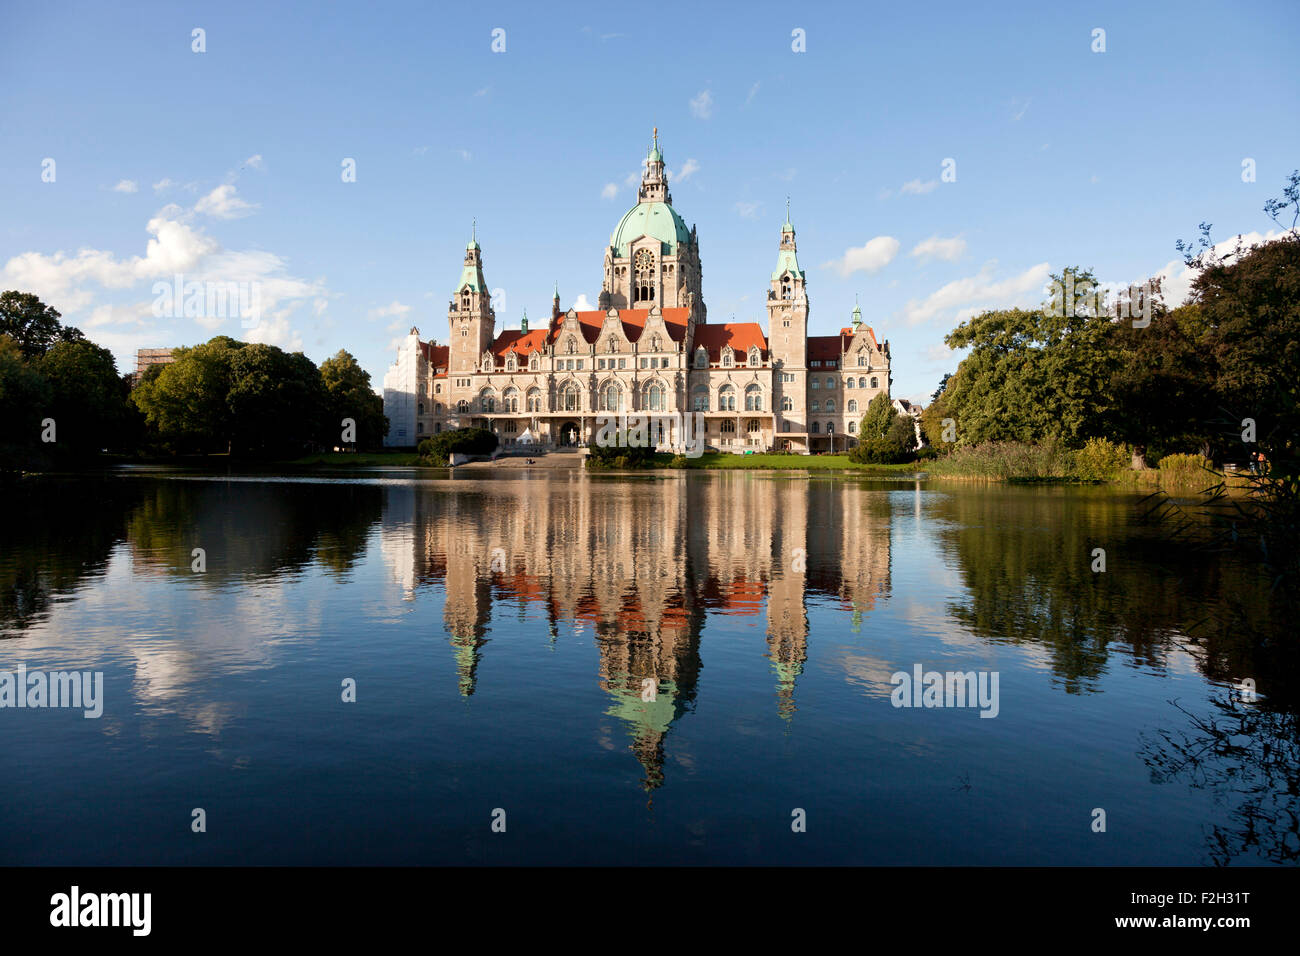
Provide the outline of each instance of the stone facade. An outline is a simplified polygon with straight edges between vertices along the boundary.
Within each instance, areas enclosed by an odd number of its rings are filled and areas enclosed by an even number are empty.
[[[857,424],[872,397],[890,392],[889,342],[879,343],[855,306],[852,323],[832,336],[808,336],[809,302],[792,224],[785,222],[767,294],[768,334],[758,322],[709,323],[703,297],[698,233],[674,211],[657,137],[647,157],[637,205],[621,218],[605,250],[598,311],[562,310],[557,289],[547,326],[530,330],[526,316],[518,329],[498,332],[477,237],[466,247],[461,277],[448,304],[449,343],[424,342],[412,327],[384,381],[385,412],[392,423],[385,444],[400,448],[447,429],[482,426],[496,431],[505,446],[530,441],[561,446],[594,441],[600,416],[621,413],[701,413],[707,426],[704,435],[707,450],[732,452],[782,450],[804,452],[842,449],[854,443]]]

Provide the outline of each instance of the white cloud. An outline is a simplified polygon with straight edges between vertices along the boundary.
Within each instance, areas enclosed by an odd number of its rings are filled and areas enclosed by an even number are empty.
[[[928,193],[938,187],[939,183],[938,180],[933,180],[923,181],[919,179],[915,179],[903,184],[900,188],[901,194],[908,194],[919,195]]]
[[[153,184],[152,189],[156,192],[161,192],[176,185],[176,183],[169,178],[163,178],[163,179]]]
[[[942,238],[936,235],[922,241],[915,246],[910,255],[918,258],[954,261],[964,255],[967,249],[965,240],[959,237],[949,238]]]
[[[1026,100],[1025,105],[1015,113],[1012,118],[1013,123],[1021,120],[1026,113],[1032,100]],[[1015,102],[1013,101],[1013,107]]]
[[[489,84],[489,86],[478,89],[473,95],[475,97],[483,97],[489,94],[492,88]]]
[[[760,90],[761,82],[755,82],[750,89],[746,98],[744,106],[747,106],[751,103],[759,91]]]
[[[713,110],[713,99],[710,90],[704,90],[690,100],[689,105],[691,113],[695,118],[707,120],[711,118]]]
[[[687,181],[700,167],[698,162],[692,158],[688,158],[683,165],[680,170],[674,173],[670,170],[668,172],[668,177],[670,181],[680,183]]]
[[[924,299],[909,301],[903,311],[907,324],[916,325],[938,317],[945,317],[954,321],[962,321],[988,308],[1032,307],[1043,301],[1051,267],[1045,262],[1035,265],[1018,275],[996,282],[993,277],[997,265],[995,260],[986,263],[977,275],[950,282]]]
[[[471,161],[472,157],[472,153],[469,151],[464,149],[460,149],[459,153],[463,161],[467,162]]]
[[[580,294],[575,302],[573,303],[572,308],[577,311],[592,311],[598,307],[591,303],[585,294]]]
[[[194,211],[220,219],[233,219],[249,215],[258,205],[248,203],[236,195],[236,187],[229,183],[217,187],[197,202]]]
[[[261,154],[255,154],[249,157],[244,163],[243,166],[259,169],[263,167],[263,158]]]
[[[757,219],[757,214],[762,204],[755,201],[740,201],[735,204],[735,208],[737,212],[742,218],[751,219]]]
[[[605,200],[613,200],[617,196],[619,189],[618,185],[612,182],[609,182],[603,187],[601,193],[601,198]]]
[[[112,188],[114,192],[127,193],[134,193],[138,191],[138,184],[134,181],[126,179],[122,179]]]
[[[379,307],[368,310],[368,319],[373,320],[389,316],[395,316],[402,317],[406,315],[411,311],[412,307],[395,300],[387,306]]]
[[[822,267],[835,269],[842,278],[859,271],[873,273],[885,267],[895,258],[900,247],[900,242],[896,238],[888,236],[879,236],[870,240],[860,247],[848,248],[840,259],[824,263]]]

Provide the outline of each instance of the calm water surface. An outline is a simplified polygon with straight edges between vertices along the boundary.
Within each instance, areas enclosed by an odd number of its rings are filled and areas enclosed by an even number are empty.
[[[1252,635],[1269,624],[1267,586],[1250,567],[1174,547],[1139,519],[1138,497],[1102,489],[993,486],[740,473],[659,474],[634,478],[500,472],[435,481],[397,470],[338,478],[213,477],[138,468],[103,478],[49,479],[14,493],[0,541],[0,669],[103,671],[104,716],[93,721],[72,710],[0,710],[0,864],[579,863],[1164,864],[1295,862],[1297,796],[1261,751],[1295,745],[1290,672]],[[999,714],[988,720],[975,708],[894,708],[891,674],[924,670],[996,672]],[[1253,678],[1262,700],[1234,704],[1233,683]],[[206,810],[207,833],[191,833],[191,810]],[[506,833],[491,832],[493,809],[506,810]],[[807,832],[791,832],[794,808],[806,811]],[[192,571],[192,549],[205,549],[206,572]],[[1094,548],[1106,549],[1106,572],[1093,572]],[[1105,809],[1106,833],[1093,832],[1094,808]],[[356,680],[356,703],[341,700],[346,678]]]

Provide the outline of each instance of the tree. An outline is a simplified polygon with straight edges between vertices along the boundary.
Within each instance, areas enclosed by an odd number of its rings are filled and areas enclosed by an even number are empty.
[[[362,449],[380,448],[389,428],[389,422],[383,411],[383,399],[373,393],[370,376],[346,350],[340,350],[337,354],[323,362],[320,367],[321,378],[328,397],[328,410],[324,418],[322,440],[330,445],[339,443],[343,420],[350,418],[355,422],[356,446]]]
[[[231,351],[229,389],[226,398],[230,427],[230,451],[237,454],[269,455],[301,452],[311,446],[319,435],[321,418],[326,401],[326,394],[318,368],[301,352],[287,353],[274,346],[256,343]]]
[[[1106,312],[1105,301],[1090,270],[1068,268],[1053,277],[1057,297],[1037,310],[1012,309],[988,311],[961,324],[944,339],[950,348],[971,348],[942,394],[951,417],[960,421],[958,442],[1009,441],[1034,442],[1053,437],[1076,447],[1095,433],[1111,404],[1107,389],[1116,358],[1108,340],[1114,323]]]
[[[42,422],[50,405],[50,388],[44,378],[24,361],[20,344],[8,335],[0,335],[0,420],[7,424],[0,434],[0,468],[15,468],[24,466],[41,447]]]
[[[899,416],[888,396],[882,393],[871,400],[859,425],[859,440],[863,442],[886,437],[895,421]]]
[[[87,340],[58,341],[34,363],[35,368],[48,382],[51,394],[49,413],[57,423],[58,450],[84,454],[108,447],[121,448],[129,418],[125,386],[118,374],[112,354],[106,349]]]
[[[39,357],[58,341],[70,342],[85,339],[80,330],[60,325],[61,313],[46,305],[34,294],[15,291],[7,291],[0,295],[0,335],[8,335],[15,341],[24,357],[29,358]]]
[[[223,336],[196,347],[174,349],[172,363],[148,369],[139,384],[131,393],[131,401],[144,414],[147,423],[165,444],[177,451],[196,452],[229,451],[233,425],[231,412],[226,400],[230,389],[233,355],[243,344]]]

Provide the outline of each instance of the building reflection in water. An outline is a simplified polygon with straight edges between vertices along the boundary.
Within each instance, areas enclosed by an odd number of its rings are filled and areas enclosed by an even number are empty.
[[[664,742],[674,722],[694,706],[701,668],[700,641],[711,613],[763,619],[778,714],[788,722],[796,712],[796,687],[807,657],[809,597],[827,599],[859,621],[890,588],[890,526],[886,492],[843,480],[779,479],[724,472],[699,479],[678,475],[615,480],[579,475],[506,481],[458,481],[387,488],[381,543],[386,563],[410,600],[426,585],[445,588],[443,622],[457,666],[460,694],[473,696],[489,643],[486,637],[492,617],[512,604],[544,614],[554,635],[558,623],[591,627],[599,653],[598,683],[609,698],[607,713],[624,724],[649,791],[663,783]]]

